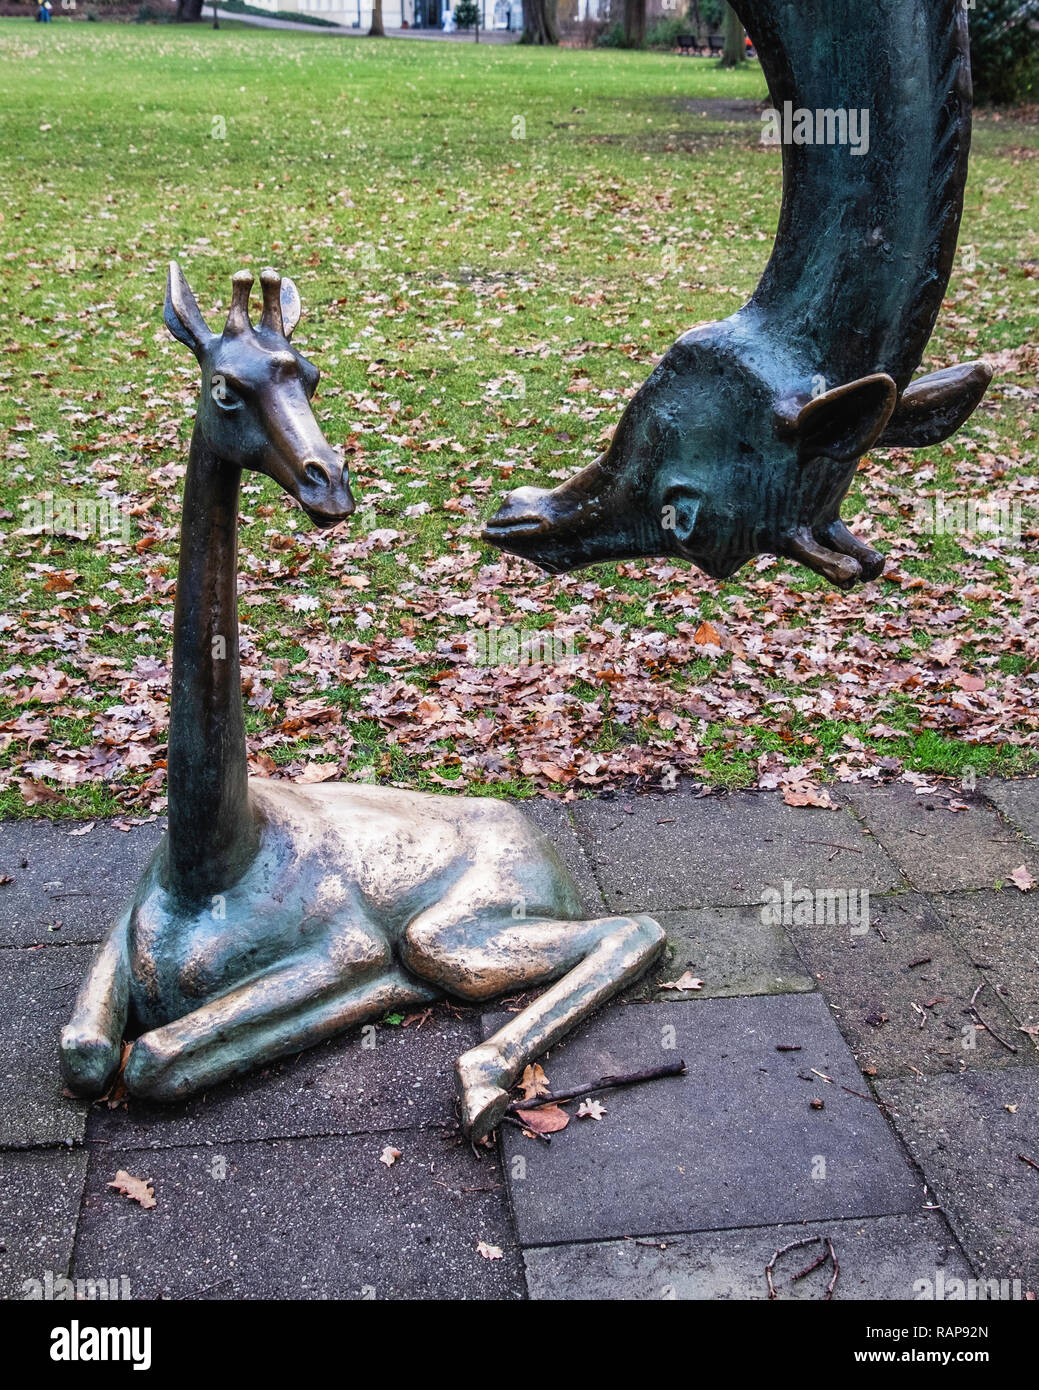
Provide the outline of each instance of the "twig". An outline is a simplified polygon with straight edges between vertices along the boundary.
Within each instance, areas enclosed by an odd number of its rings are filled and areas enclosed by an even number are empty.
[[[829,1256],[828,1251],[824,1250],[813,1263],[807,1266],[792,1277],[792,1282],[796,1282],[805,1277],[816,1269],[825,1264]]]
[[[1016,1046],[1003,1039],[979,1013],[976,1008],[971,1007],[966,1011],[973,1015],[978,1024],[1006,1049],[1015,1054],[1019,1051]]]
[[[765,1272],[769,1291],[768,1296],[771,1301],[778,1297],[772,1278],[772,1273],[779,1258],[790,1251],[817,1243],[822,1237],[816,1236],[793,1242],[775,1251],[772,1258],[765,1267]]]
[[[876,1104],[882,1104],[881,1102],[877,1102],[874,1097],[842,1084],[840,1088],[845,1091],[851,1094]]]
[[[1022,1153],[1018,1153],[1017,1158],[1038,1171],[1039,1171],[1039,1163],[1030,1157]]]
[[[804,843],[829,847],[839,850],[861,854],[864,851],[860,848],[839,844],[835,842],[812,840],[808,840]]]
[[[464,1193],[473,1193],[500,1190],[501,1184],[495,1184],[488,1186],[483,1186],[456,1188],[441,1180],[433,1178],[434,1183],[443,1187],[447,1190],[455,1195],[461,1195]]]
[[[559,1104],[601,1091],[684,1074],[687,1067],[682,1059],[678,1062],[625,1075],[603,1077],[596,1083],[582,1086],[560,1094],[549,1094],[527,1100],[514,1101],[507,1107],[506,1118],[520,1111],[548,1105]]]
[[[794,1052],[802,1050],[802,1045],[782,1044],[777,1044],[775,1050],[778,1052]]]
[[[502,1116],[501,1123],[506,1124],[510,1124],[520,1129],[526,1134],[532,1134],[546,1144],[550,1144],[551,1140],[550,1136],[546,1134],[541,1134],[536,1131],[532,1130],[515,1116],[507,1113]]]
[[[982,980],[974,991],[970,1001],[970,1006],[973,1007],[976,1002],[978,996],[983,988],[985,987],[986,981]]]
[[[839,1276],[840,1268],[832,1242],[831,1238],[827,1236],[826,1241],[831,1259],[832,1259],[834,1268],[832,1277],[826,1291],[825,1300],[830,1301]]]

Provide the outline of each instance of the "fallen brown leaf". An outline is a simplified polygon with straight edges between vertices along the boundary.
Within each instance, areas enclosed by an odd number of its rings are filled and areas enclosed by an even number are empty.
[[[1022,892],[1027,892],[1036,887],[1036,882],[1029,870],[1025,865],[1021,865],[1012,872],[1009,877],[1011,882]]]
[[[115,1189],[123,1195],[139,1203],[141,1207],[147,1209],[154,1208],[157,1204],[151,1180],[140,1179],[129,1174],[124,1170],[118,1170],[113,1181],[108,1182],[107,1186]]]
[[[658,982],[658,988],[667,990],[686,991],[702,990],[704,981],[695,976],[691,970],[686,970],[677,980]]]
[[[560,1131],[566,1127],[571,1117],[561,1107],[554,1105],[546,1105],[528,1110],[516,1110],[516,1116],[526,1128],[535,1134],[550,1134]]]
[[[602,1119],[606,1112],[606,1108],[599,1100],[592,1099],[582,1101],[577,1112],[577,1118],[591,1118],[597,1121]]]
[[[538,1063],[526,1066],[518,1083],[523,1093],[523,1100],[530,1100],[550,1094],[550,1087],[545,1073]]]

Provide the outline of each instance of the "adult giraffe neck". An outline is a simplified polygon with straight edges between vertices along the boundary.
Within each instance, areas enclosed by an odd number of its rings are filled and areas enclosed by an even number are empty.
[[[215,457],[202,440],[197,426],[191,442],[184,494],[175,612],[168,762],[169,827],[165,886],[180,896],[195,899],[216,893],[235,882],[255,855],[258,842],[257,826],[248,804],[247,765],[239,669],[237,602],[237,528],[240,469]]]
[[[783,144],[783,202],[774,251],[747,312],[759,311],[768,332],[833,385],[886,371],[903,391],[920,361],[937,316],[952,269],[966,177],[971,125],[971,93],[966,8],[959,0],[736,0],[734,5],[758,50],[775,110],[868,112],[868,152],[853,155],[851,144]]]

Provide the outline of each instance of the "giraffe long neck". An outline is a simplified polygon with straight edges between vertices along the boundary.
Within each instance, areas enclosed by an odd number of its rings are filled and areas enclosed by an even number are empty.
[[[181,546],[176,594],[168,765],[169,820],[167,886],[179,895],[195,899],[219,892],[237,880],[255,854],[258,834],[248,805],[246,752],[239,669],[237,603],[237,528],[240,470],[213,456],[195,430],[191,443],[183,503]]]
[[[868,112],[868,152],[855,155],[850,144],[787,144],[783,146],[784,195],[774,252],[750,305],[760,310],[772,332],[835,384],[873,372],[888,372],[904,390],[922,357],[951,274],[962,204],[970,136],[971,92],[966,10],[962,0],[733,0],[758,50],[776,110]]]

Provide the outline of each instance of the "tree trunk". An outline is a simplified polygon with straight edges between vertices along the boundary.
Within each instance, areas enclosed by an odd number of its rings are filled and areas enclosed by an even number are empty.
[[[556,24],[556,0],[525,0],[524,7],[525,26],[521,41],[528,44],[545,45],[554,45],[559,43],[559,36]]]
[[[625,0],[624,9],[624,36],[626,47],[640,47],[645,43],[646,27],[646,0]]]
[[[175,17],[177,22],[197,22],[203,19],[203,0],[177,0],[177,5]]]
[[[724,17],[724,49],[720,64],[723,68],[736,67],[746,61],[743,27],[735,11],[730,4],[726,3]]]
[[[373,5],[371,25],[367,36],[386,37],[383,23],[382,8],[382,0],[373,0]]]

